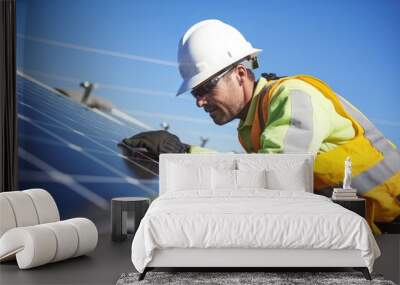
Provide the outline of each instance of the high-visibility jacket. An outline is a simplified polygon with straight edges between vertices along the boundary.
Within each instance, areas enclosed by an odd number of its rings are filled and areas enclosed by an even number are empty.
[[[367,198],[367,220],[375,234],[379,234],[380,230],[373,222],[390,222],[400,215],[400,154],[393,144],[386,140],[383,136],[363,114],[342,97],[338,95],[324,82],[314,77],[303,75],[299,75],[272,81],[268,81],[261,77],[258,82],[249,109],[246,119],[241,120],[238,129],[239,140],[247,152],[276,153],[311,152],[316,154],[314,169],[314,186],[316,191],[340,185],[343,180],[344,172],[344,162],[347,156],[352,158],[352,187],[356,189],[359,195]]]

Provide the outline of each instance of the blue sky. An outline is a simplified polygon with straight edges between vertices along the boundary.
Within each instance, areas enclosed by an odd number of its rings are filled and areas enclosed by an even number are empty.
[[[95,94],[109,99],[116,106],[157,129],[162,121],[170,123],[172,132],[177,134],[183,141],[193,144],[200,144],[200,136],[211,138],[208,147],[223,151],[243,151],[237,141],[236,126],[238,121],[222,126],[215,126],[207,115],[195,106],[194,100],[189,96],[173,97],[181,81],[176,65],[177,41],[192,24],[205,19],[216,18],[234,26],[257,48],[263,49],[260,58],[261,67],[254,73],[273,72],[283,75],[308,74],[320,77],[367,115],[390,140],[400,145],[399,79],[400,75],[400,0],[379,0],[296,1],[292,0],[270,1],[188,1],[72,0],[17,0],[17,62],[18,68],[51,86],[79,90],[78,83],[86,79],[97,84]]]

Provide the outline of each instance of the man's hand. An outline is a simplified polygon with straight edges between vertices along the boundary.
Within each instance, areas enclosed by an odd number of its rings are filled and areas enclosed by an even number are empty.
[[[153,131],[143,132],[135,135],[130,138],[126,138],[122,140],[121,144],[129,149],[136,148],[146,148],[150,155],[157,159],[161,153],[184,153],[189,151],[190,146],[181,142],[177,136],[170,133],[166,131],[161,130],[157,131]]]

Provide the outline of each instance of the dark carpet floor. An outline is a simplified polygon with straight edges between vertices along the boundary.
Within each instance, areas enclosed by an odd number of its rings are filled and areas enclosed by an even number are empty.
[[[273,285],[277,284],[282,285],[313,284],[335,285],[356,284],[363,284],[396,285],[392,281],[384,280],[381,275],[372,275],[373,281],[366,280],[361,272],[148,272],[144,280],[138,281],[139,273],[131,273],[123,274],[117,282],[117,285],[132,285],[141,284],[139,285],[154,284],[160,285],[167,284],[175,285],[198,284],[229,285],[264,284]]]

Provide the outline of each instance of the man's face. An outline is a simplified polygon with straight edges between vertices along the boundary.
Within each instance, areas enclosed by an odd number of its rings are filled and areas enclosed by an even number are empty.
[[[243,98],[242,91],[241,87],[237,79],[236,75],[235,70],[229,72],[223,77],[219,80],[216,86],[210,91],[206,93],[196,97],[196,103],[199,108],[203,108],[210,116],[217,125],[222,125],[227,123],[231,121],[236,118],[245,105]]]

